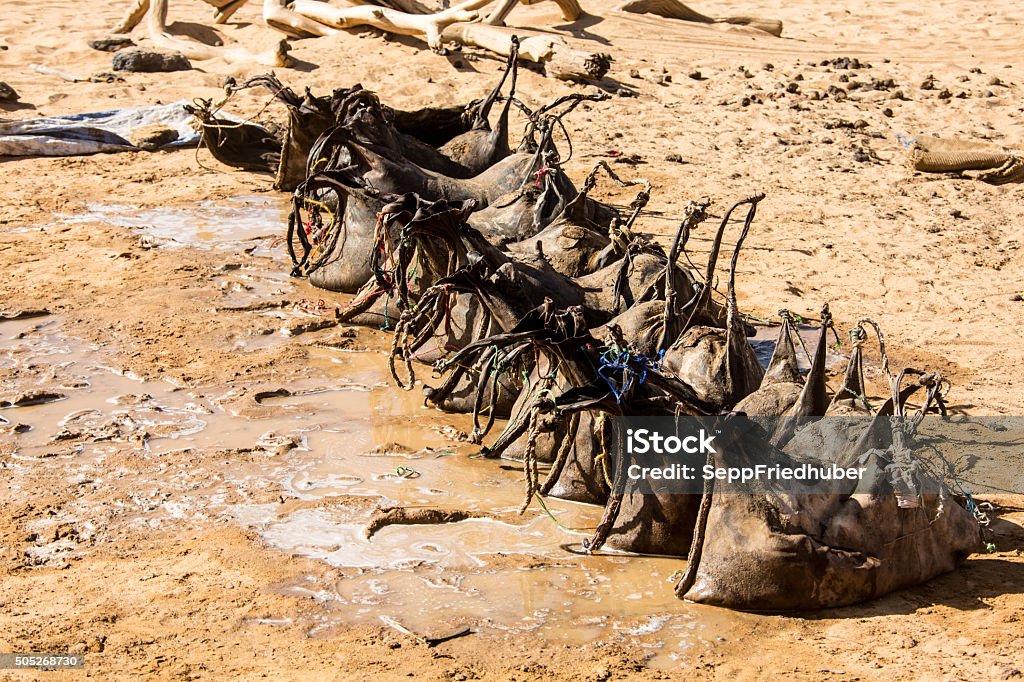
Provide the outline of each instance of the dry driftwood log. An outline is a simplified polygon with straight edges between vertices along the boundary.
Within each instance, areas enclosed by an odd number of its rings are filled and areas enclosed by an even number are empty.
[[[442,11],[428,14],[412,14],[388,8],[371,5],[363,5],[345,8],[337,8],[316,0],[294,0],[292,6],[295,12],[335,28],[350,28],[361,25],[368,25],[392,33],[407,35],[424,35],[430,49],[438,51],[442,48],[441,32],[448,26],[455,23],[475,21],[479,16],[476,10],[490,3],[493,0],[470,0]]]
[[[522,36],[522,31],[476,23],[472,24],[458,23],[447,27],[442,34],[443,41],[484,49],[505,56],[511,53],[513,35],[520,35],[519,54],[521,58],[542,64],[547,75],[563,80],[576,80],[599,79],[605,75],[610,67],[611,57],[606,53],[584,51],[572,47],[563,39],[555,35],[539,34]]]
[[[501,0],[500,4],[491,13],[484,21],[488,24],[498,26],[504,25],[504,20],[517,4],[532,5],[544,0]],[[559,7],[561,11],[563,19],[567,21],[575,21],[584,13],[577,0],[553,0]]]
[[[749,26],[779,37],[784,26],[780,20],[741,16],[737,17],[723,17],[717,18],[704,15],[696,11],[676,0],[629,0],[618,8],[621,11],[640,14],[651,14],[672,19],[711,24],[728,24]]]
[[[168,7],[168,0],[134,0],[124,18],[113,28],[113,33],[127,33],[137,26],[143,18],[147,18],[147,34],[153,44],[159,48],[179,52],[190,59],[203,60],[219,57],[229,62],[254,62],[271,66],[283,66],[288,63],[287,54],[288,46],[286,41],[280,40],[269,50],[259,53],[253,53],[242,47],[217,47],[174,37],[169,34],[167,25]],[[216,7],[226,0],[205,0]],[[275,4],[273,0],[267,0],[265,5],[276,4],[280,7],[282,1]]]
[[[442,51],[444,41],[478,47],[506,56],[512,52],[512,33],[471,24],[480,18],[477,10],[491,4],[494,0],[470,0],[438,12],[431,12],[414,0],[395,0],[382,6],[355,1],[354,6],[338,8],[317,0],[263,0],[263,18],[268,26],[294,37],[323,36],[335,33],[339,30],[366,25],[396,34],[423,36],[431,50]],[[202,60],[221,57],[230,62],[254,62],[275,66],[287,64],[287,43],[281,41],[271,50],[256,54],[240,47],[216,47],[174,37],[167,30],[168,0],[134,0],[123,18],[112,30],[116,33],[127,33],[139,25],[148,14],[147,33],[156,46],[179,52],[192,59]],[[531,36],[522,52],[523,58],[543,64],[548,74],[561,79],[601,78],[607,71],[611,59],[606,55],[572,49],[562,38],[547,36]],[[203,0],[215,8],[214,23],[223,24],[248,0]],[[567,21],[576,20],[583,12],[576,0],[555,0]],[[505,0],[488,18],[489,23],[500,24],[519,0]]]
[[[442,52],[445,42],[481,48],[507,57],[512,51],[512,33],[502,30],[506,18],[518,3],[533,4],[544,0],[501,0],[480,24],[478,10],[492,4],[495,0],[467,0],[453,7],[433,12],[415,0],[352,0],[351,7],[336,7],[320,0],[264,0],[262,10],[266,25],[294,37],[322,36],[358,26],[370,26],[391,33],[423,37],[431,49]],[[266,52],[253,53],[241,47],[215,47],[171,36],[167,29],[168,0],[133,0],[126,14],[114,29],[115,34],[130,32],[148,13],[147,30],[150,38],[157,47],[179,52],[191,59],[201,60],[221,57],[230,62],[255,62],[268,65],[286,65],[288,44],[282,41]],[[611,60],[608,54],[572,48],[563,38],[548,34],[533,34],[524,38],[520,53],[522,58],[542,64],[548,76],[566,80],[599,79],[607,73]],[[775,20],[746,17],[713,18],[702,14],[675,0],[629,0],[620,10],[704,23],[725,23],[751,26],[775,35],[781,35],[782,22]],[[225,23],[248,0],[203,0],[215,8],[214,23]],[[584,12],[577,0],[552,0],[558,5],[564,21],[576,21]]]
[[[914,170],[932,173],[958,173],[993,184],[1003,184],[1013,182],[1024,182],[1024,159],[1009,150],[991,144],[955,138],[924,137],[917,140],[910,149],[908,163]]]

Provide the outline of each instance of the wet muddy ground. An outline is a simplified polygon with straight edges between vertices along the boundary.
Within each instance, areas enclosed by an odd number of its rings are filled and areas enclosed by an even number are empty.
[[[386,333],[333,326],[334,299],[286,276],[283,248],[270,238],[281,227],[281,202],[246,196],[187,208],[149,210],[99,204],[58,217],[42,231],[12,230],[5,239],[14,246],[33,239],[60,250],[101,247],[109,260],[133,263],[121,278],[99,275],[89,281],[111,295],[146,283],[151,310],[69,306],[73,285],[60,285],[45,299],[21,299],[48,311],[9,308],[0,328],[0,459],[7,479],[6,500],[13,513],[5,532],[9,577],[2,590],[15,608],[5,620],[21,642],[85,651],[105,661],[108,652],[137,650],[141,671],[162,672],[160,640],[136,642],[114,621],[71,628],[18,629],[38,618],[38,606],[18,590],[47,573],[48,604],[70,598],[85,580],[79,571],[139,550],[148,539],[212,531],[215,545],[238,532],[249,538],[238,560],[249,569],[249,553],[283,557],[276,571],[258,571],[256,597],[229,615],[232,633],[262,631],[324,644],[359,636],[359,656],[404,668],[396,646],[428,650],[433,668],[461,670],[435,660],[445,650],[468,652],[468,670],[505,670],[517,658],[527,677],[550,670],[536,651],[566,651],[593,663],[597,679],[613,669],[659,675],[706,665],[711,672],[762,627],[809,628],[802,620],[741,614],[679,602],[671,589],[684,562],[669,558],[582,554],[580,542],[598,521],[601,509],[553,500],[520,516],[523,478],[516,463],[482,459],[465,439],[470,419],[425,408],[419,390],[401,391],[391,384],[386,363]],[[866,614],[924,604],[946,584],[962,584],[977,568],[862,608]],[[368,526],[387,508],[457,510],[453,522]],[[221,612],[215,585],[203,584],[193,619],[202,623]],[[173,366],[188,363],[190,354],[220,353],[223,365],[183,377]],[[166,567],[133,575],[127,587],[158,580],[153,588],[166,595]],[[763,325],[752,341],[765,362],[772,351],[775,328]],[[182,314],[194,318],[202,332],[186,336],[164,323]],[[23,291],[43,282],[25,265],[17,278]],[[504,650],[495,669],[478,650],[499,644]],[[1020,528],[1000,519],[1004,539],[1017,543]],[[125,608],[114,586],[104,602],[120,614]],[[154,343],[154,335],[167,332],[189,347]],[[210,569],[206,565],[174,578],[187,584]],[[828,364],[841,373],[846,355],[837,347]],[[89,608],[77,603],[68,623],[88,618]],[[429,648],[414,637],[441,638],[462,635]],[[206,543],[187,540],[182,551],[190,556]],[[177,272],[192,273],[185,285],[174,284]],[[800,332],[810,344],[816,332],[808,324]],[[140,348],[155,345],[152,360]]]

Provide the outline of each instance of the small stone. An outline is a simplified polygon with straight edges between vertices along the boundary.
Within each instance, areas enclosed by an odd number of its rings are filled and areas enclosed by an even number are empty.
[[[632,78],[637,79],[642,78],[638,69],[633,68],[629,70],[629,76]]]
[[[665,160],[671,162],[683,164],[687,163],[681,155],[677,153],[673,153],[666,155]]]
[[[939,93],[938,98],[941,100],[947,100],[952,98],[952,93],[948,89],[944,89]]]
[[[1004,82],[997,76],[993,76],[985,83],[990,86],[1005,86]]]
[[[688,74],[688,77],[694,80],[700,81],[705,80],[701,72],[699,70],[693,71]]]
[[[0,101],[5,102],[15,102],[19,101],[20,97],[16,91],[9,85],[5,82],[0,81]]]
[[[884,108],[882,114],[887,117],[891,119],[894,115],[894,111],[890,108]]]
[[[178,132],[174,129],[160,124],[155,124],[135,130],[130,136],[129,140],[134,146],[147,151],[153,151],[173,142],[177,140],[179,136]]]
[[[934,75],[928,75],[923,81],[920,86],[920,89],[925,90],[934,90],[936,83]]]
[[[112,52],[116,52],[123,49],[135,46],[135,43],[129,38],[125,36],[113,36],[92,40],[87,44],[92,48],[99,51]]]
[[[106,83],[123,82],[124,78],[117,74],[112,72],[98,72],[90,77],[88,81],[95,83]]]
[[[92,636],[89,641],[85,645],[85,652],[90,653],[101,653],[104,651],[107,639],[105,635]]]
[[[785,88],[787,92],[791,94],[795,94],[799,92],[800,88],[799,84],[796,82],[791,82]]]
[[[957,219],[966,219],[967,217],[963,214],[961,210],[957,209],[953,209],[949,211],[952,218]]]
[[[169,72],[187,70],[192,68],[188,59],[180,53],[151,50],[139,48],[130,48],[115,53],[112,62],[114,71],[143,72]]]
[[[839,57],[826,62],[822,65],[830,65],[838,69],[854,69],[871,68],[870,64],[862,63],[857,58]]]

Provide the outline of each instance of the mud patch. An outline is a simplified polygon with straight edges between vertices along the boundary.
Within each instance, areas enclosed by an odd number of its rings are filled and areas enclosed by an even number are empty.
[[[195,206],[144,209],[125,204],[95,203],[86,204],[85,211],[57,216],[63,224],[98,223],[127,228],[141,237],[143,246],[151,248],[192,246],[198,248],[235,249],[239,243],[270,240],[280,236],[286,215],[286,200],[277,197],[255,196],[242,196],[221,200],[206,200]]]

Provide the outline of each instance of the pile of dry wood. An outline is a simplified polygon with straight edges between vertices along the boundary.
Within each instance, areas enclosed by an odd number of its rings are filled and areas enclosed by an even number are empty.
[[[505,26],[505,20],[518,3],[531,4],[539,0],[468,0],[454,6],[434,9],[414,0],[353,0],[352,6],[339,7],[317,0],[264,0],[263,17],[267,25],[292,37],[326,36],[343,29],[369,25],[389,33],[421,37],[432,50],[443,52],[446,45],[471,46],[505,56],[511,53],[513,32]],[[148,37],[158,47],[182,53],[190,59],[222,58],[234,62],[254,62],[272,66],[288,65],[288,44],[284,39],[262,53],[253,53],[241,47],[216,47],[173,36],[168,29],[168,0],[134,0],[125,16],[112,30],[116,33],[129,33],[145,19]],[[574,46],[561,36],[549,31],[534,31],[518,28],[514,31],[520,38],[518,53],[521,59],[542,65],[549,76],[562,79],[600,79],[608,70],[611,58],[600,50]],[[620,7],[620,11],[652,14],[668,18],[710,24],[744,25],[776,35],[781,35],[782,25],[779,21],[745,17],[713,18],[695,11],[675,0],[631,0]],[[203,0],[215,8],[214,23],[226,23],[248,0]],[[565,21],[574,22],[585,13],[576,0],[555,0]],[[494,5],[488,14],[480,12]]]

